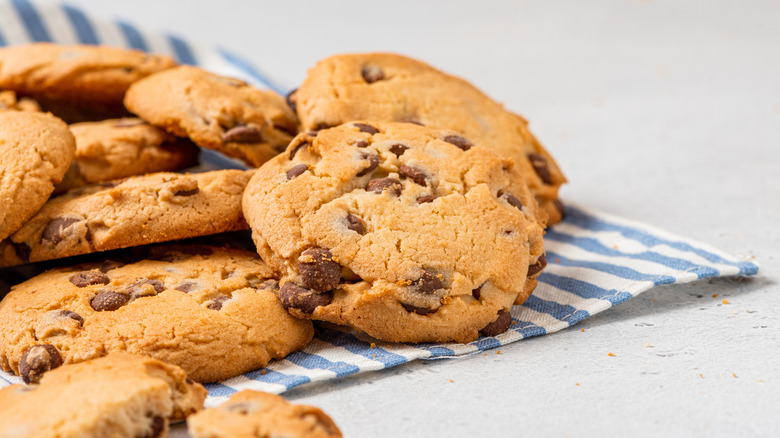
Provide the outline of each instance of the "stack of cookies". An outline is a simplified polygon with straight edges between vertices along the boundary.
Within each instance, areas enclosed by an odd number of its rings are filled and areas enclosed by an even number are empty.
[[[0,50],[0,268],[43,262],[55,268],[15,285],[0,303],[0,366],[41,387],[32,392],[14,387],[0,391],[0,397],[35,398],[79,373],[116,373],[133,362],[140,380],[162,375],[149,367],[167,370],[168,391],[164,397],[145,390],[104,395],[127,407],[140,401],[162,407],[124,416],[121,436],[165,436],[169,419],[181,419],[202,407],[203,389],[197,383],[226,379],[257,368],[305,347],[314,335],[312,320],[348,326],[389,342],[467,342],[505,332],[512,326],[511,307],[528,299],[545,264],[543,230],[563,217],[557,189],[566,181],[555,162],[527,128],[527,122],[464,81],[415,60],[392,54],[338,55],[317,63],[300,87],[286,97],[190,66],[179,66],[168,57],[109,47],[36,44]],[[242,417],[230,424],[298,432],[298,436],[341,436],[333,421],[315,408],[293,408],[267,395],[245,394],[220,412],[198,414],[190,429],[208,436],[230,436],[239,432],[210,427],[224,415]],[[196,173],[200,148],[208,148],[243,163],[246,170],[220,169]],[[99,418],[78,418],[100,435],[107,430]],[[187,239],[211,236],[209,245]],[[244,248],[218,243],[238,239]],[[186,372],[183,384],[169,375]],[[223,234],[249,228],[249,235]]]

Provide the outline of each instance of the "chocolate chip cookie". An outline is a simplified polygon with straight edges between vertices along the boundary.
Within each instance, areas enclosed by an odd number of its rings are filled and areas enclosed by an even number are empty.
[[[272,358],[280,358],[305,346],[313,336],[312,322],[291,317],[274,294],[277,284],[270,270],[254,252],[226,247],[165,245],[155,249],[141,260],[124,265],[116,261],[51,270],[14,287],[0,303],[0,368],[20,374],[25,381],[35,381],[46,371],[63,363],[79,362],[119,351],[146,355],[180,366],[196,381],[207,382],[225,379],[265,366]]]
[[[18,95],[33,97],[46,109],[70,122],[89,120],[99,120],[128,114],[121,103],[127,89],[132,83],[151,74],[174,66],[176,61],[166,56],[150,54],[135,50],[104,46],[80,45],[61,45],[49,43],[32,44],[0,48],[0,88],[15,91]]]
[[[247,227],[241,211],[241,199],[244,188],[251,175],[251,171],[231,170],[219,170],[196,174],[158,173],[80,187],[51,199],[17,231],[0,243],[0,266],[10,266],[114,249],[243,229]]]
[[[282,97],[270,91],[259,90],[239,80],[216,75],[194,67],[182,66],[177,68],[153,75],[132,85],[125,98],[125,104],[130,111],[152,124],[163,128],[176,135],[190,138],[200,146],[217,150],[231,157],[240,159],[252,166],[259,166],[285,148],[297,131],[297,119]]]
[[[244,390],[231,396],[229,400],[215,408],[208,408],[188,418],[188,430],[193,438],[238,438],[271,437],[321,438],[342,438],[341,432],[333,420],[319,408],[312,406],[290,404],[280,396],[252,390]]]
[[[527,299],[544,264],[542,235],[545,215],[527,188],[513,161],[481,148],[454,131],[436,130],[408,123],[355,122],[296,137],[285,152],[259,169],[247,186],[242,205],[260,256],[282,277],[279,298],[293,315],[352,326],[382,340],[401,342],[469,342],[481,334],[492,335],[506,331],[512,322],[508,312],[514,302]]]
[[[75,141],[66,124],[61,120],[51,115],[37,112],[15,111],[0,111],[0,239],[4,239],[17,230],[44,205],[54,189],[55,185],[61,181],[73,158],[75,149]]]
[[[321,61],[309,71],[306,79],[290,99],[300,118],[302,131],[314,130],[355,120],[404,121],[419,123],[429,127],[453,129],[477,145],[490,149],[502,156],[512,158],[531,190],[550,217],[550,223],[557,223],[562,216],[562,206],[557,199],[559,186],[566,180],[552,157],[529,131],[526,120],[511,112],[466,81],[442,72],[422,62],[398,55],[383,53],[336,55]]]
[[[56,188],[58,194],[75,187],[149,173],[178,170],[195,165],[198,157],[199,148],[189,141],[174,136],[137,118],[125,118],[93,122],[86,122],[69,125],[76,141],[75,159],[63,180]]]
[[[46,373],[38,384],[29,386],[14,385],[3,388],[0,392],[0,437],[168,437],[168,422],[181,420],[203,408],[207,392],[203,386],[192,381],[181,368],[147,357],[123,353],[116,353],[106,357],[76,364],[64,366]]]
[[[0,91],[0,111],[5,110],[28,111],[41,111],[39,104],[34,99],[28,98],[18,98],[15,92],[8,90],[4,91]]]

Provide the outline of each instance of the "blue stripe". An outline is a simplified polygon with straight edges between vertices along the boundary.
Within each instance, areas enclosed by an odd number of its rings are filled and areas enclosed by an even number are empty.
[[[172,35],[168,35],[168,38],[172,45],[176,59],[181,63],[191,65],[197,65],[198,63],[193,53],[188,44],[183,40],[177,37]]]
[[[149,52],[149,48],[146,42],[143,37],[136,28],[132,25],[128,23],[120,21],[117,21],[117,24],[123,33],[129,47],[140,50]]]
[[[544,335],[546,334],[546,330],[542,327],[537,325],[533,322],[516,320],[518,325],[512,326],[511,330],[521,334],[525,338]]]
[[[218,383],[208,383],[204,385],[208,391],[209,396],[229,396],[238,391],[231,387]]]
[[[522,306],[538,312],[548,314],[561,321],[567,322],[571,325],[590,316],[590,313],[585,310],[578,309],[570,305],[561,304],[553,301],[550,301],[539,298],[532,294],[522,305]]]
[[[304,352],[305,351],[300,351],[287,356],[285,359],[295,364],[308,369],[315,369],[327,370],[336,373],[336,377],[344,377],[358,372],[361,370],[355,365],[341,361],[337,362],[333,362],[321,356]]]
[[[546,251],[548,260],[555,260],[555,265],[585,268],[607,273],[622,278],[638,281],[652,281],[654,285],[669,284],[675,283],[676,279],[672,276],[649,274],[642,273],[633,269],[608,263],[573,259],[567,257],[550,251]]]
[[[360,340],[350,333],[341,332],[336,330],[320,328],[317,334],[317,338],[336,346],[342,347],[354,354],[360,355],[368,359],[378,361],[384,364],[385,368],[391,367],[405,363],[409,361],[406,357],[388,351],[378,346],[371,348],[369,343]]]
[[[72,25],[78,36],[79,42],[86,44],[91,44],[96,45],[100,43],[93,27],[91,23],[82,11],[67,5],[63,5],[63,9],[66,13]]]
[[[8,43],[5,37],[3,35],[1,27],[0,30],[0,47],[8,45]]]
[[[410,346],[427,351],[431,354],[427,358],[447,357],[454,356],[455,354],[454,350],[444,347],[434,343],[420,343],[416,344],[413,344]]]
[[[583,228],[593,231],[619,232],[622,236],[640,243],[647,247],[651,247],[659,245],[664,245],[682,251],[693,253],[712,263],[717,263],[726,264],[737,267],[739,263],[727,260],[718,255],[696,247],[684,242],[674,241],[664,239],[641,230],[608,222],[590,215],[574,207],[567,206],[567,214],[566,221]]]
[[[292,374],[287,374],[267,368],[244,373],[243,376],[249,379],[270,384],[277,384],[285,386],[287,390],[300,385],[311,382],[311,379],[307,376]]]
[[[651,251],[646,251],[638,253],[625,253],[610,247],[604,245],[593,237],[581,237],[561,232],[554,229],[550,229],[545,236],[546,240],[558,241],[574,245],[587,251],[612,257],[623,257],[653,262],[666,266],[675,270],[696,273],[699,278],[704,278],[719,275],[719,271],[711,267],[698,265],[685,259],[667,256]]]
[[[490,349],[495,348],[502,345],[500,341],[499,341],[494,337],[483,337],[474,342],[470,343],[475,346],[480,351],[482,351]]]
[[[286,95],[285,88],[280,86],[269,79],[268,76],[259,70],[252,64],[236,55],[227,51],[227,50],[218,47],[217,50],[226,61],[243,71],[277,93],[282,95]]]
[[[574,294],[583,298],[596,299],[600,299],[609,301],[614,305],[625,301],[632,297],[632,294],[614,289],[605,289],[594,284],[573,278],[561,276],[547,272],[543,272],[538,278],[538,281],[551,285],[557,288]]]
[[[35,42],[51,41],[52,40],[39,14],[31,2],[27,0],[12,0],[12,3],[23,21],[27,32],[30,39]]]

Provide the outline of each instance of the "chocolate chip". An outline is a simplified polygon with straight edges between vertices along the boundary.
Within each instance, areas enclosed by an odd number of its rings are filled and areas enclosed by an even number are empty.
[[[160,416],[156,416],[151,419],[149,428],[150,428],[149,433],[144,438],[159,438],[162,434],[165,428],[166,420]]]
[[[100,284],[108,284],[110,281],[109,277],[103,273],[99,271],[83,271],[73,275],[69,277],[69,281],[76,286],[80,288],[86,287],[91,285]]]
[[[425,315],[430,314],[436,312],[439,308],[431,309],[419,307],[404,303],[402,303],[402,305],[408,313],[415,313],[421,315]]]
[[[365,140],[360,140],[355,143],[355,144],[356,147],[361,148],[365,148],[365,147],[369,146],[369,142]]]
[[[122,294],[112,291],[101,291],[90,302],[92,308],[97,311],[113,311],[118,309],[126,304],[130,301],[130,296],[126,294]]]
[[[212,298],[211,302],[207,306],[209,309],[217,311],[221,310],[224,302],[230,300],[231,298],[230,296],[222,295]]]
[[[554,183],[550,172],[548,166],[547,162],[544,156],[535,153],[531,153],[527,155],[527,156],[536,173],[544,183],[549,185]]]
[[[313,313],[316,308],[320,306],[324,306],[329,305],[332,299],[332,295],[328,293],[319,294],[299,286],[291,282],[287,282],[281,288],[279,292],[279,298],[282,304],[285,309],[298,309],[307,314]]]
[[[297,112],[297,107],[296,102],[292,99],[294,98],[294,94],[298,91],[298,88],[294,88],[296,89],[291,90],[285,97],[287,103],[292,110],[293,112]]]
[[[341,266],[334,260],[330,250],[323,248],[311,248],[304,251],[298,259],[303,286],[318,292],[325,292],[334,289],[338,286],[340,280]]]
[[[174,289],[181,292],[188,293],[196,289],[198,285],[198,283],[194,281],[184,281],[175,287]]]
[[[19,372],[25,384],[38,383],[45,372],[58,367],[62,364],[62,359],[57,349],[53,345],[47,344],[38,344],[30,347],[23,354],[19,364]]]
[[[293,179],[302,174],[306,171],[308,170],[308,165],[304,164],[298,164],[289,169],[286,173],[287,179],[289,180]]]
[[[319,131],[309,131],[305,134],[311,137],[317,137],[317,136],[319,133]]]
[[[298,131],[296,126],[291,125],[287,125],[277,124],[273,123],[275,124],[272,124],[273,129],[284,132],[293,137],[297,135]]]
[[[413,180],[416,184],[424,186],[426,185],[426,180],[427,176],[423,170],[419,168],[405,165],[401,165],[399,168],[399,174],[405,177]]]
[[[380,67],[373,65],[367,65],[362,68],[361,73],[364,80],[369,84],[385,79],[384,72]]]
[[[401,182],[397,179],[388,177],[384,178],[380,178],[371,180],[368,184],[367,189],[370,192],[380,194],[387,189],[392,195],[399,196],[401,193],[403,187]]]
[[[54,218],[44,229],[42,235],[41,242],[46,241],[54,245],[56,245],[62,241],[64,237],[63,233],[69,226],[80,221],[80,219],[72,218]]]
[[[376,134],[380,131],[378,129],[370,125],[363,123],[353,123],[353,126],[358,128],[360,132],[368,133],[372,135]]]
[[[417,203],[420,204],[432,202],[436,199],[436,197],[432,195],[425,195],[418,198],[417,199]]]
[[[79,327],[83,326],[84,321],[82,317],[77,313],[69,310],[62,309],[56,314],[60,317],[65,317],[70,318],[79,322]]]
[[[291,144],[289,159],[292,160],[300,149],[309,145],[309,141],[304,138],[302,138],[298,143],[293,146]],[[311,136],[311,133],[307,134]]]
[[[22,242],[19,243],[13,242],[10,238],[5,240],[14,248],[17,256],[25,262],[29,262],[29,258],[31,253],[31,249],[26,243]]]
[[[527,275],[529,277],[536,275],[540,272],[546,267],[547,263],[546,258],[546,254],[542,253],[534,264],[529,265]]]
[[[392,153],[399,157],[404,154],[404,153],[409,147],[402,144],[393,144],[389,149]]]
[[[438,275],[428,270],[424,270],[420,278],[412,282],[410,286],[414,292],[427,295],[433,294],[437,290],[443,288],[443,285]]]
[[[482,285],[481,285],[475,289],[472,290],[472,296],[477,300],[479,300],[481,296],[481,289],[484,284]]]
[[[277,292],[279,289],[278,281],[270,279],[259,284],[256,288],[258,290],[268,290],[273,292]]]
[[[511,325],[512,319],[511,315],[509,311],[505,309],[500,309],[497,313],[498,315],[496,320],[490,323],[482,329],[479,333],[483,336],[496,336],[507,331]]]
[[[358,234],[363,235],[365,234],[365,225],[364,221],[360,218],[352,214],[348,214],[346,220],[347,218],[347,228],[358,233]]]
[[[263,138],[261,130],[258,127],[241,125],[232,128],[222,134],[222,140],[225,142],[250,143],[255,143],[262,142]]]
[[[378,156],[374,154],[369,154],[365,153],[361,155],[361,159],[366,160],[369,162],[368,166],[358,173],[357,176],[363,176],[369,173],[378,167],[380,160]]]
[[[126,289],[127,293],[134,298],[137,298],[147,296],[152,296],[158,294],[166,289],[164,285],[161,281],[144,278],[142,278],[129,285]],[[152,287],[144,287],[148,285]]]
[[[194,189],[188,190],[184,190],[176,191],[173,196],[192,196],[198,193],[199,193],[199,187],[195,187]]]
[[[504,193],[503,198],[511,205],[522,211],[523,204],[522,203],[518,198],[513,195],[508,193]]]
[[[457,135],[449,135],[444,138],[444,142],[445,141],[452,144],[465,151],[469,150],[473,145],[469,140],[464,137]]]
[[[99,270],[104,273],[106,273],[111,270],[121,267],[125,265],[125,263],[117,261],[110,260],[106,260],[100,265]]]
[[[560,214],[562,218],[566,216],[565,207],[561,201],[557,199],[553,200],[553,202],[554,206]]]
[[[324,122],[319,122],[315,125],[314,130],[315,131],[319,131],[331,128],[338,125],[334,125]]]

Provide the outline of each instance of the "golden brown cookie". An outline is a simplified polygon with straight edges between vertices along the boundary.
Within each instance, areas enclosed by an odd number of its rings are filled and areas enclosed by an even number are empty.
[[[264,262],[254,252],[226,247],[173,245],[157,247],[145,258],[126,265],[111,261],[48,271],[14,287],[0,303],[0,367],[32,381],[44,371],[61,363],[79,362],[120,351],[146,355],[180,366],[196,381],[209,382],[229,378],[264,366],[273,358],[280,358],[305,346],[313,336],[312,322],[294,318],[282,307],[273,291],[277,284]],[[32,361],[32,351],[47,355],[44,361]]]
[[[342,434],[335,422],[319,408],[313,406],[290,404],[280,396],[252,390],[244,390],[231,396],[229,400],[217,407],[206,409],[188,418],[188,430],[193,438],[255,438],[278,437],[313,438],[341,438]]]
[[[0,239],[4,239],[17,230],[44,205],[54,189],[55,184],[59,183],[72,161],[75,149],[75,142],[66,124],[61,120],[49,114],[21,111],[0,111]]]
[[[51,199],[18,230],[0,243],[0,267],[61,258],[77,255],[243,229],[247,227],[241,209],[241,199],[244,188],[253,172],[237,170],[220,170],[196,174],[158,173],[80,187]]]
[[[291,102],[298,112],[302,131],[315,130],[355,120],[372,120],[393,122],[410,121],[430,127],[455,130],[476,144],[492,150],[502,156],[514,159],[517,167],[541,205],[548,213],[551,224],[559,221],[562,216],[562,205],[557,201],[559,188],[566,180],[552,157],[529,131],[526,120],[511,112],[466,81],[442,72],[422,62],[399,55],[384,53],[335,55],[321,61],[311,69],[302,85],[291,97]]]
[[[77,437],[81,438],[128,437],[168,437],[169,422],[181,420],[203,408],[207,392],[203,386],[190,380],[181,368],[147,357],[123,353],[116,353],[106,357],[72,365],[66,365],[46,373],[38,384],[29,386],[13,385],[0,390],[0,437]]]
[[[28,98],[18,98],[15,92],[9,90],[5,91],[0,91],[0,111],[5,110],[28,111],[37,112],[42,110],[39,105],[34,99]]]
[[[129,110],[148,122],[179,136],[188,137],[200,146],[217,150],[231,157],[240,159],[252,166],[259,166],[285,148],[297,131],[297,118],[282,97],[270,91],[261,91],[239,80],[216,75],[195,67],[183,66],[153,75],[133,85],[125,96],[125,104]]]
[[[0,48],[0,89],[14,90],[19,96],[30,96],[39,101],[43,107],[70,122],[97,120],[121,116],[127,113],[122,104],[123,97],[130,84],[148,75],[174,66],[176,61],[166,56],[149,54],[136,50],[104,46],[80,45],[61,45],[49,43],[30,44]]]
[[[76,150],[74,163],[56,189],[58,194],[75,187],[149,173],[179,170],[197,164],[199,148],[187,140],[176,137],[137,118],[124,118],[93,122],[86,122],[69,125],[76,141]]]
[[[516,299],[521,303],[529,295],[544,264],[542,235],[545,217],[512,162],[477,146],[453,131],[436,130],[409,123],[355,122],[296,137],[285,152],[267,163],[254,174],[244,194],[243,208],[260,256],[281,276],[280,300],[294,315],[351,326],[380,339],[398,342],[470,342],[481,334],[494,335],[510,328],[509,310]]]

